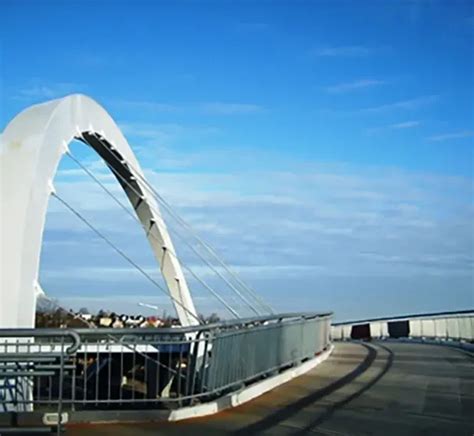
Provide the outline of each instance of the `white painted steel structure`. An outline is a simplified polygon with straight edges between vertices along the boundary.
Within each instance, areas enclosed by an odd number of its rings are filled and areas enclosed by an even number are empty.
[[[351,335],[352,327],[357,325],[368,324],[370,328],[370,336],[375,339],[380,339],[389,338],[389,323],[393,322],[408,321],[409,325],[409,331],[408,338],[419,339],[434,339],[474,342],[474,312],[469,313],[453,313],[412,316],[381,320],[370,320],[338,324],[331,327],[331,336],[333,340],[351,340]]]
[[[132,149],[112,118],[97,102],[83,95],[72,95],[66,97],[30,107],[19,114],[8,124],[0,139],[0,328],[26,328],[34,326],[36,295],[41,289],[38,281],[39,265],[43,233],[49,197],[54,191],[53,180],[62,156],[67,152],[69,143],[76,138],[90,145],[114,171],[122,176],[122,180],[118,179],[144,228],[167,285],[181,324],[187,326],[198,324],[196,310],[184,276],[177,258],[170,254],[176,252],[155,200],[146,187],[145,179]]]

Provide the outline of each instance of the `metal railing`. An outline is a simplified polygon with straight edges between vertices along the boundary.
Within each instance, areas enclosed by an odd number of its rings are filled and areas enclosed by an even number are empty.
[[[75,332],[70,330],[52,329],[1,329],[0,334],[0,417],[5,416],[0,425],[0,434],[11,433],[18,424],[17,417],[17,412],[33,412],[33,405],[44,407],[55,416],[54,422],[50,423],[52,427],[56,427],[59,435],[62,427],[63,393],[63,381],[74,372],[75,368],[73,357],[80,345],[80,336]],[[48,342],[42,343],[35,341],[38,337]],[[38,427],[30,430],[39,431]],[[43,424],[48,425],[47,421]]]
[[[331,337],[335,340],[362,339],[388,339],[386,338],[449,341],[465,342],[470,343],[474,342],[474,310],[459,311],[418,314],[353,321],[334,323],[331,328]]]
[[[331,314],[287,314],[259,317],[186,328],[105,329],[53,330],[40,329],[24,330],[0,330],[0,410],[37,410],[52,411],[59,414],[63,411],[173,408],[205,402],[279,372],[313,357],[328,348]],[[22,398],[16,393],[6,395],[8,387],[26,385]]]

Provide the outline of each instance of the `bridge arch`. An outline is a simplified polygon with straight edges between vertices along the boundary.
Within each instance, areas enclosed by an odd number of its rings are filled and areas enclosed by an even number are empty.
[[[130,146],[111,116],[96,102],[87,96],[76,94],[30,107],[21,112],[8,124],[0,139],[0,328],[34,327],[34,320],[41,248],[49,196],[54,191],[53,180],[62,156],[67,152],[69,143],[77,138],[91,146],[113,171],[126,194],[144,228],[148,239],[169,290],[181,324],[185,326],[197,324],[197,313],[186,280],[176,257],[169,254],[176,252],[155,200],[146,188],[144,175]]]

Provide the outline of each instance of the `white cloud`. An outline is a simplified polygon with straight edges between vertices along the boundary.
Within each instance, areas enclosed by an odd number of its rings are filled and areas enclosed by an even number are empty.
[[[182,109],[179,105],[161,102],[144,100],[112,100],[111,104],[118,107],[133,110],[145,111],[150,112],[176,112]]]
[[[432,136],[428,138],[430,141],[436,142],[440,142],[447,141],[455,139],[460,139],[472,137],[474,136],[474,131],[470,130],[464,130],[466,131],[455,132],[436,135]]]
[[[167,170],[171,169],[175,170],[188,168],[192,166],[194,160],[198,159],[202,159],[201,153],[182,150],[174,145],[198,140],[203,142],[210,138],[220,134],[221,130],[217,127],[209,125],[185,125],[177,123],[170,123],[164,124],[158,123],[154,124],[150,123],[120,122],[119,126],[133,147],[138,157],[141,162],[152,162],[155,166],[161,170]]]
[[[134,110],[138,110],[150,112],[167,112],[198,113],[210,115],[233,115],[252,114],[259,113],[264,111],[264,107],[255,103],[218,101],[190,103],[177,103],[173,104],[151,101],[115,100],[110,103],[120,107]]]
[[[336,94],[343,93],[360,89],[368,88],[385,84],[387,83],[386,81],[373,79],[361,79],[350,82],[340,83],[335,85],[329,86],[325,88],[327,92]]]
[[[200,106],[203,112],[210,114],[217,115],[249,114],[263,112],[263,107],[259,105],[255,104],[243,103],[221,102],[211,102],[209,103],[204,103]]]
[[[154,124],[148,123],[124,122],[126,123],[119,123],[120,128],[124,134],[131,137],[144,139],[147,145],[155,143],[160,144],[173,142],[179,139],[182,140],[191,137],[199,137],[216,134],[220,132],[218,128],[213,126],[193,125],[186,125],[175,123],[169,123],[165,124],[159,123]]]
[[[85,89],[85,86],[81,84],[69,82],[47,83],[43,83],[35,79],[30,85],[18,90],[17,94],[14,97],[15,99],[28,101],[45,100],[62,97],[66,95],[81,92]]]
[[[377,133],[389,130],[404,130],[413,128],[417,127],[421,125],[421,121],[405,121],[384,126],[376,127],[367,129],[367,132],[371,134],[373,133]]]
[[[390,129],[394,129],[398,130],[399,129],[406,129],[410,128],[417,127],[421,124],[420,121],[407,121],[405,122],[404,122],[393,124],[389,126]]]
[[[405,100],[402,100],[391,103],[366,108],[359,110],[359,112],[376,113],[389,111],[394,110],[415,110],[428,105],[435,103],[439,99],[439,95],[427,95]]]
[[[309,298],[307,289],[325,288],[354,289],[356,293],[378,280],[384,289],[404,280],[419,287],[428,286],[441,292],[433,280],[452,280],[460,290],[466,290],[472,281],[474,208],[471,203],[473,192],[472,179],[404,172],[391,169],[322,164],[302,164],[285,158],[286,171],[257,170],[215,173],[191,170],[199,168],[199,160],[191,162],[190,171],[163,172],[148,167],[147,174],[150,181],[177,211],[197,229],[202,237],[216,247],[226,261],[247,280],[278,304],[289,305],[288,292],[278,291],[285,283],[296,297],[300,291]],[[47,223],[43,260],[45,286],[57,295],[78,286],[89,292],[125,293],[132,289],[145,290],[153,295],[153,286],[120,259],[99,240],[90,236],[80,221],[75,228],[73,216],[69,222],[65,211],[51,209]],[[159,280],[158,270],[140,226],[123,215],[119,208],[85,178],[66,172],[56,182],[58,192],[85,213],[135,260]],[[181,241],[173,236],[179,256],[221,292],[230,297],[224,287]],[[220,160],[233,161],[237,168],[245,168],[245,156],[237,151],[228,149],[228,155],[204,152],[208,166],[221,168]],[[205,292],[190,278],[191,287],[199,296]],[[118,196],[122,190],[111,179],[108,183]],[[176,223],[164,212],[169,228],[178,229]],[[278,167],[270,163],[271,155],[266,155],[270,168]],[[306,306],[312,307],[317,304],[309,299]],[[58,243],[66,239],[78,244]],[[335,305],[328,293],[329,304]]]
[[[314,55],[324,57],[364,57],[370,55],[373,51],[373,49],[369,47],[361,45],[352,45],[350,46],[333,46],[323,47],[316,49],[311,52]]]

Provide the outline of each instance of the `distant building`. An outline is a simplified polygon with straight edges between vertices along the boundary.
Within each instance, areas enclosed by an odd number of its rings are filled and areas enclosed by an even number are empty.
[[[79,313],[78,315],[80,318],[85,320],[86,321],[91,321],[92,319],[92,314],[88,313]]]

